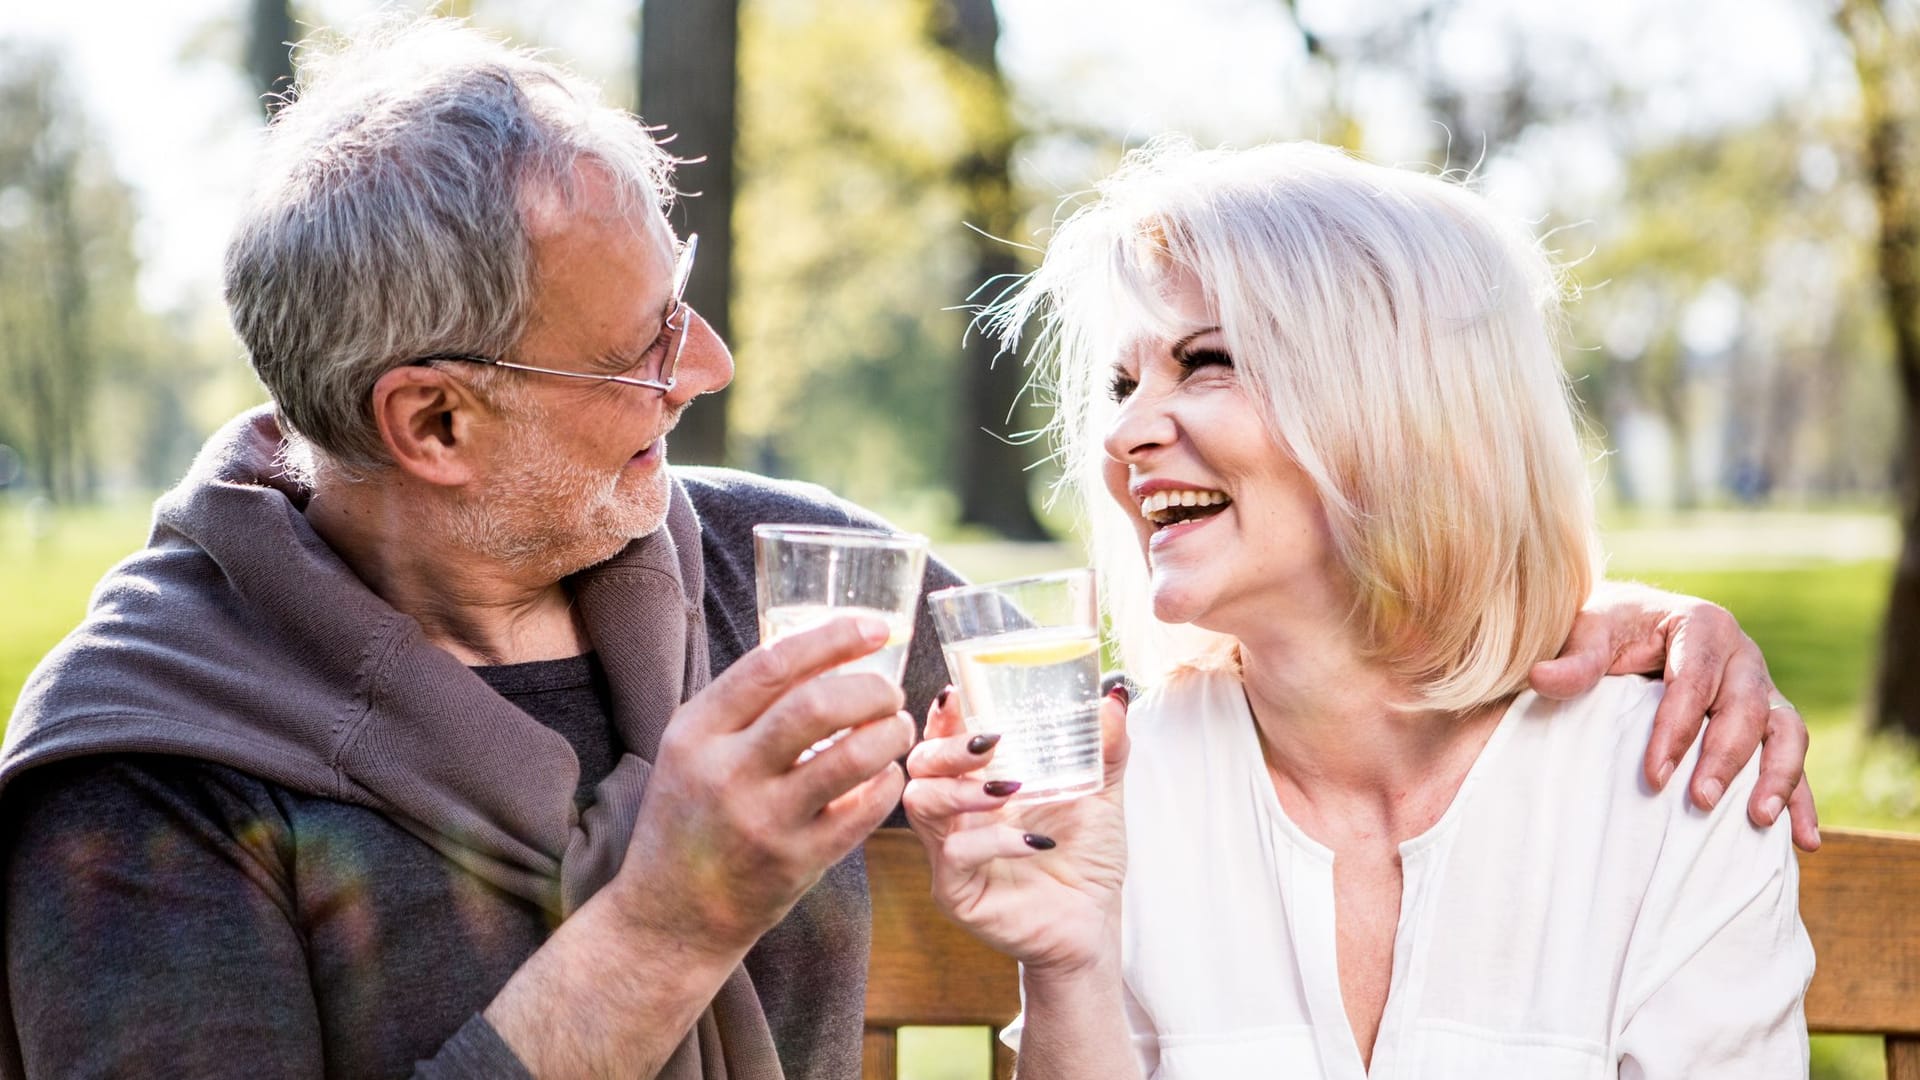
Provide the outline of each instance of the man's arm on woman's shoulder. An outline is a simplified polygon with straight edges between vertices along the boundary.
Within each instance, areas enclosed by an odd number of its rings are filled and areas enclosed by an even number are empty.
[[[1809,737],[1801,715],[1775,688],[1760,650],[1728,611],[1716,604],[1639,585],[1603,581],[1579,615],[1559,657],[1534,666],[1531,686],[1545,698],[1568,699],[1585,692],[1607,674],[1647,674],[1662,678],[1667,685],[1644,760],[1645,777],[1661,790],[1697,737],[1702,749],[1688,788],[1692,801],[1702,809],[1713,809],[1758,748],[1761,772],[1747,803],[1747,817],[1757,826],[1771,825],[1783,808],[1791,809],[1793,842],[1809,852],[1819,847],[1816,807],[1803,772]]]

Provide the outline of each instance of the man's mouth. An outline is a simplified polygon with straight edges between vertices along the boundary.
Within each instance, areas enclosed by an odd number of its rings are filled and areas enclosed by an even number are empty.
[[[1224,492],[1202,489],[1160,490],[1142,498],[1139,504],[1140,514],[1157,529],[1216,515],[1225,510],[1232,500]]]

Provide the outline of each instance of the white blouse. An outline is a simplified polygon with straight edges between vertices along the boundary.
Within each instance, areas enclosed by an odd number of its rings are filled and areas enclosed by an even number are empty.
[[[1649,792],[1640,767],[1662,686],[1637,677],[1611,677],[1575,702],[1557,703],[1524,693],[1505,714],[1443,817],[1423,835],[1400,844],[1404,882],[1389,993],[1368,1072],[1363,1066],[1343,1006],[1335,950],[1333,853],[1294,826],[1277,801],[1239,680],[1219,673],[1189,675],[1143,698],[1130,711],[1131,753],[1125,787],[1130,866],[1123,891],[1122,958],[1130,1021],[1144,1076],[1163,1080],[1263,1078],[1347,1080],[1569,1080],[1607,1077],[1765,1080],[1808,1075],[1808,1045],[1802,1003],[1815,958],[1797,912],[1798,873],[1785,814],[1768,830],[1751,826],[1744,810],[1758,773],[1751,761],[1710,814],[1693,807],[1685,794],[1697,744],[1662,793]]]

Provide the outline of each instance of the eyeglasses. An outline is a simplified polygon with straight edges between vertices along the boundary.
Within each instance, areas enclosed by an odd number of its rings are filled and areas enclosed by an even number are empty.
[[[471,354],[449,353],[432,354],[409,361],[409,366],[421,366],[440,361],[454,361],[475,363],[513,370],[637,386],[667,393],[676,385],[675,373],[686,342],[692,309],[684,302],[683,297],[693,264],[698,238],[697,234],[688,234],[674,266],[672,292],[663,321],[663,333],[672,335],[669,341],[657,342],[650,346],[635,369],[643,373],[638,377],[627,375],[602,375],[532,366]]]

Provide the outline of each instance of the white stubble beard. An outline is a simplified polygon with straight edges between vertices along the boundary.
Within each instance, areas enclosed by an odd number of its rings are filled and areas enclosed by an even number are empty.
[[[517,572],[535,573],[555,581],[612,557],[633,540],[655,531],[665,520],[669,498],[669,481],[664,462],[639,476],[622,467],[610,474],[573,462],[539,433],[551,419],[536,406],[513,409],[508,421],[510,433],[502,470],[488,481],[477,497],[464,498],[450,508],[449,534],[457,544]]]

